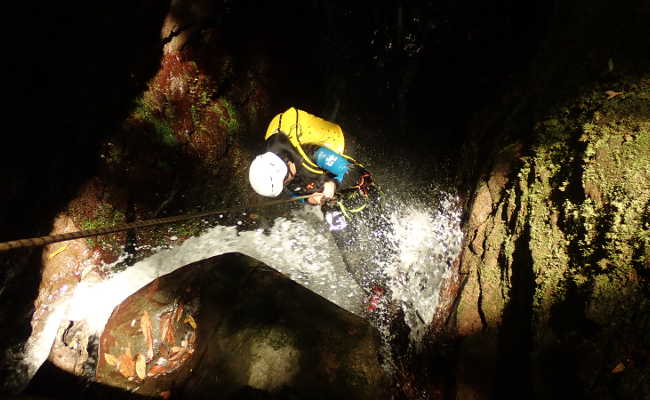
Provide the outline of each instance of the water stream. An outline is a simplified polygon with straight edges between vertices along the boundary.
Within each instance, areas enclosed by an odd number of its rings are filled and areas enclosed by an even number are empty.
[[[82,281],[75,289],[63,293],[49,304],[47,312],[42,312],[41,329],[35,330],[26,345],[22,362],[31,377],[47,358],[61,321],[85,321],[93,332],[101,333],[114,308],[130,295],[157,278],[188,264],[228,252],[240,252],[259,260],[350,312],[362,316],[367,309],[369,298],[350,275],[318,208],[307,206],[295,207],[290,216],[276,218],[271,225],[264,228],[242,231],[238,225],[210,227],[198,236],[190,238],[174,247],[157,250],[154,254],[103,281]],[[439,302],[439,291],[460,249],[462,234],[460,228],[460,215],[452,195],[443,195],[436,205],[388,201],[385,217],[391,227],[375,236],[387,239],[385,245],[395,246],[396,258],[389,260],[379,260],[394,302],[402,309],[406,325],[410,328],[410,342],[416,346],[433,317]],[[377,327],[385,336],[390,334],[380,322]]]

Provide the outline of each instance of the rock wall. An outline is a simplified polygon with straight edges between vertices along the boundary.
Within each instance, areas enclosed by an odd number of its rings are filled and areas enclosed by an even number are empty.
[[[476,169],[479,179],[470,202],[465,249],[462,254],[460,270],[465,279],[454,321],[460,340],[457,369],[457,399],[490,398],[515,392],[526,398],[586,397],[591,398],[644,398],[650,396],[648,349],[650,269],[650,79],[647,62],[634,62],[641,54],[617,64],[611,59],[600,64],[603,71],[581,69],[585,76],[579,79],[573,70],[558,80],[556,73],[536,75],[547,83],[576,79],[562,90],[532,93],[527,97],[521,89],[503,102],[510,108],[483,115],[482,139],[472,143],[487,145],[477,159],[486,161]]]

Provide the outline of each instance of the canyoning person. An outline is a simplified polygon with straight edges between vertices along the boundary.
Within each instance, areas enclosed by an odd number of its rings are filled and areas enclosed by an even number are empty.
[[[266,197],[276,197],[283,193],[294,196],[311,195],[306,201],[313,206],[322,206],[324,216],[336,242],[342,252],[348,268],[354,278],[371,296],[369,307],[370,312],[377,307],[385,291],[382,285],[381,271],[366,253],[373,253],[371,257],[377,257],[387,250],[386,243],[372,242],[366,232],[381,229],[380,190],[370,172],[361,164],[345,154],[345,138],[340,126],[304,111],[292,107],[271,119],[265,134],[265,151],[254,159],[249,170],[250,185],[256,193]]]
[[[278,197],[282,192],[293,196],[312,195],[306,199],[309,204],[321,206],[332,202],[341,210],[341,214],[351,218],[351,214],[358,213],[377,200],[379,191],[370,172],[362,165],[350,157],[344,154],[345,140],[343,132],[340,126],[304,111],[291,107],[286,111],[275,116],[269,124],[265,136],[265,152],[254,159],[249,169],[249,179],[251,186],[256,193],[268,197]]]
[[[372,184],[372,177],[359,163],[344,154],[345,140],[341,127],[338,125],[301,110],[292,107],[286,111],[275,116],[269,124],[265,137],[266,143],[266,151],[254,159],[249,170],[250,185],[258,194],[268,197],[277,197],[283,192],[296,196],[312,194],[307,200],[311,205],[322,205],[333,198],[337,192],[360,185],[364,187]]]

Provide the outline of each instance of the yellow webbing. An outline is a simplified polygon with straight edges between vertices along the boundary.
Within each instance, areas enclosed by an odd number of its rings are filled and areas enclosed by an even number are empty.
[[[365,209],[368,205],[369,201],[367,197],[368,196],[364,196],[366,201],[365,204],[353,209],[348,209],[340,199],[336,203],[339,208],[347,219],[349,219],[352,217],[347,213],[353,214],[357,213]]]

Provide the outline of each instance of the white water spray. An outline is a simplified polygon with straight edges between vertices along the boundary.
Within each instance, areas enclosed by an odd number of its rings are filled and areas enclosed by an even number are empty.
[[[42,327],[27,341],[23,361],[32,377],[47,357],[61,321],[86,321],[91,330],[100,334],[114,308],[132,294],[157,278],[189,264],[224,253],[239,252],[259,260],[352,313],[362,315],[368,304],[368,297],[349,274],[337,248],[326,229],[322,216],[315,208],[310,207],[296,213],[290,218],[277,218],[269,231],[258,230],[238,232],[236,227],[215,226],[173,248],[162,250],[102,282],[81,282],[72,295],[56,299],[48,305],[50,312],[43,312]],[[406,323],[411,329],[410,340],[417,343],[432,319],[439,301],[439,290],[449,271],[452,262],[458,254],[462,237],[459,214],[454,208],[450,199],[436,208],[399,204],[391,208],[387,220],[392,221],[392,229],[379,233],[379,237],[390,235],[388,242],[396,246],[397,259],[381,266],[394,299],[403,309]],[[380,329],[385,336],[391,333]]]
[[[411,330],[410,335],[411,342],[417,346],[432,320],[440,302],[440,289],[451,272],[451,265],[461,251],[462,235],[460,224],[460,211],[453,206],[453,199],[446,195],[436,209],[419,206],[402,205],[391,213],[392,229],[392,240],[396,245],[398,254],[394,262],[385,267],[385,274],[389,277],[388,284],[392,292],[393,300],[399,302],[404,313],[405,321]]]

